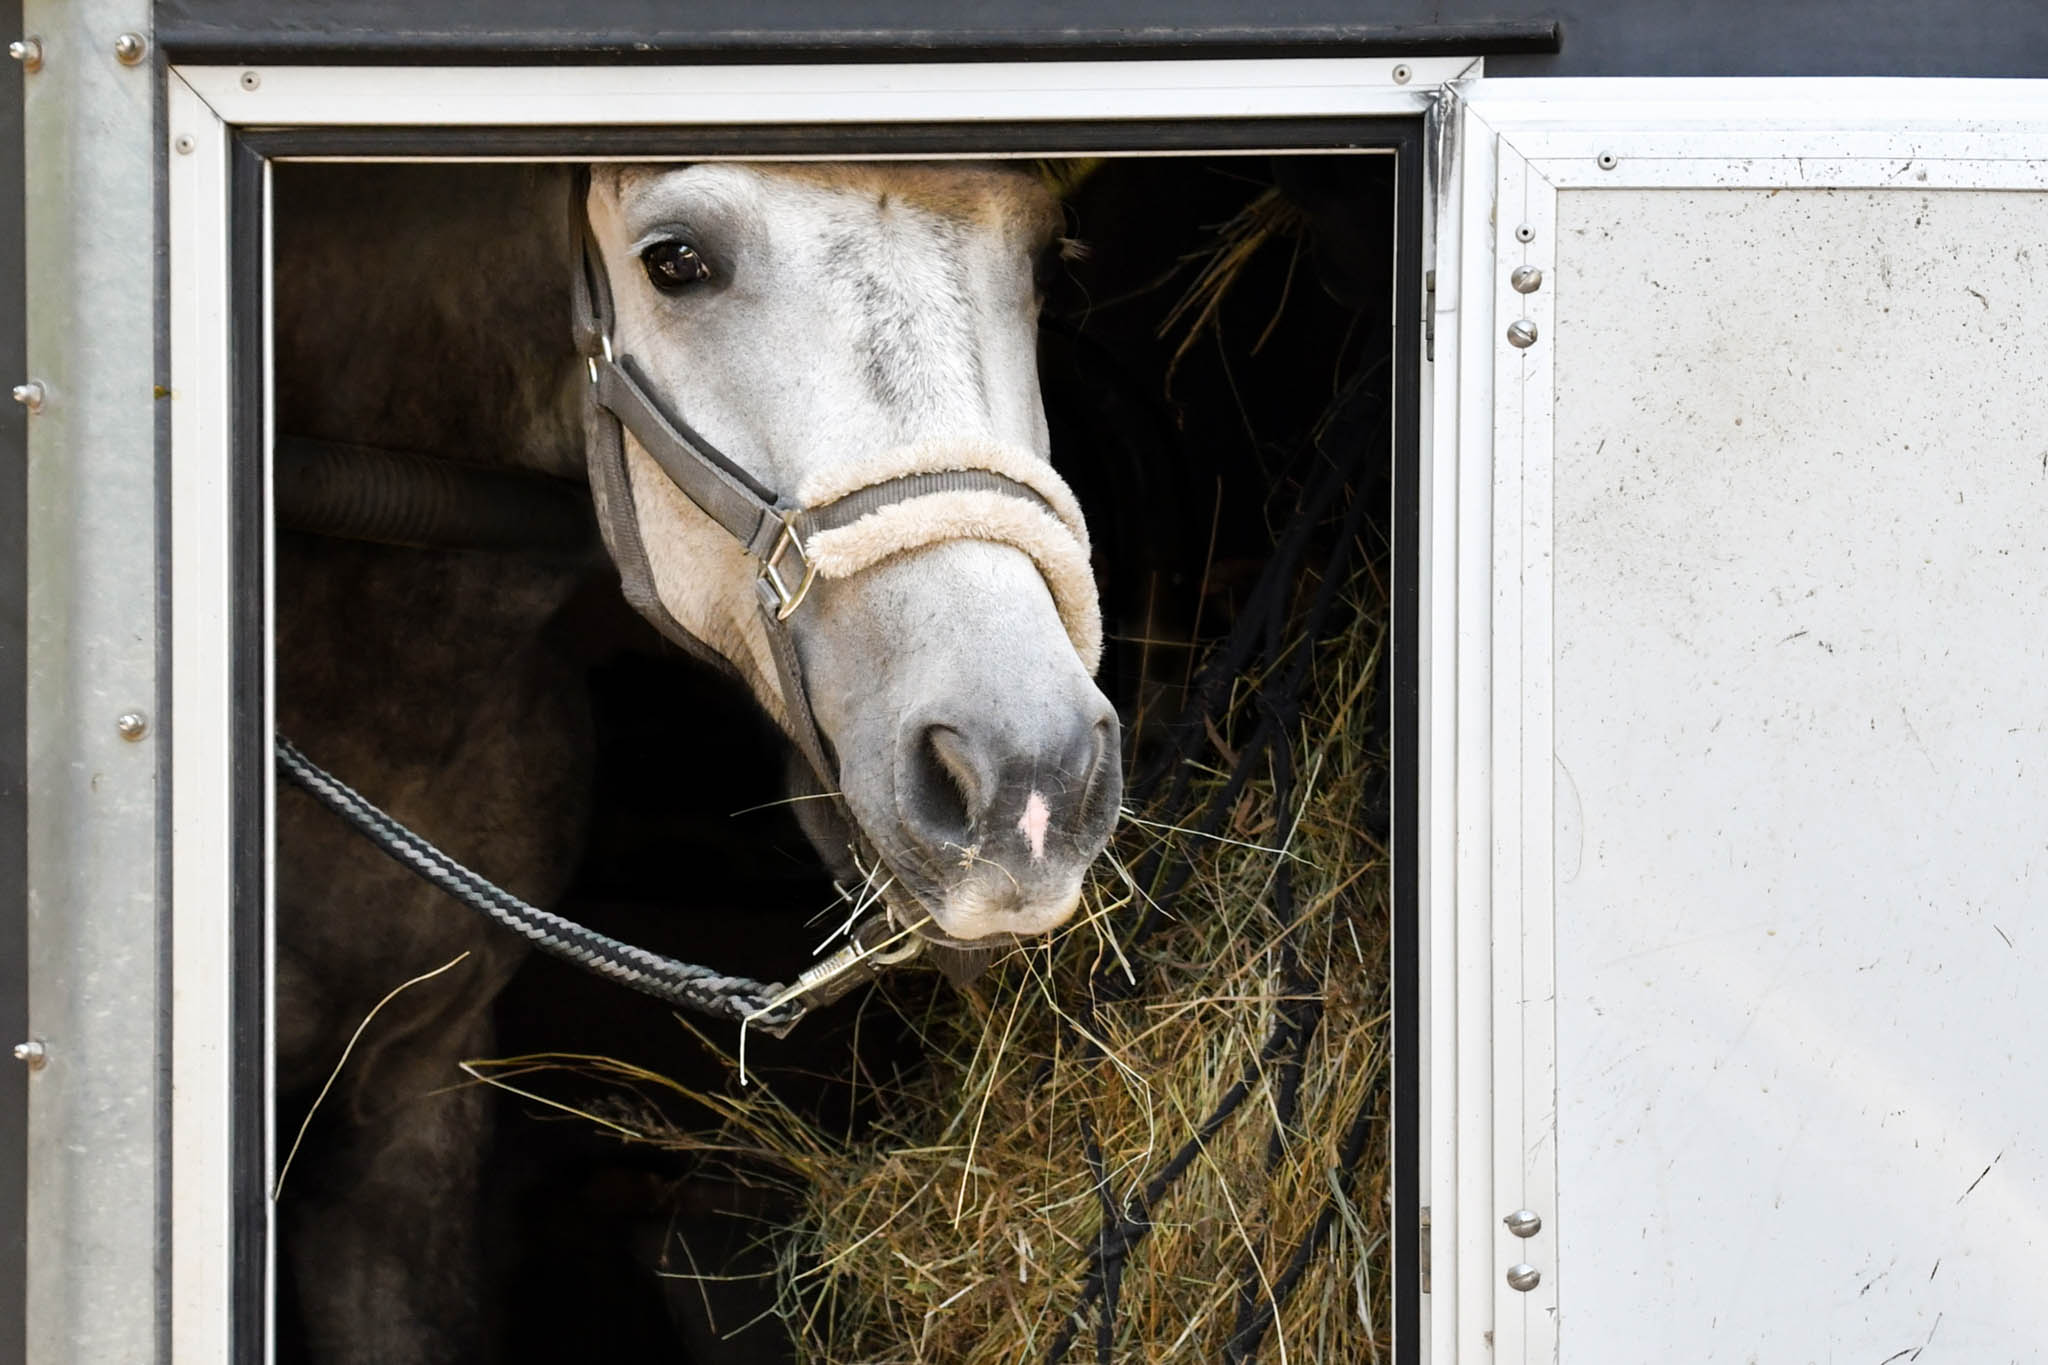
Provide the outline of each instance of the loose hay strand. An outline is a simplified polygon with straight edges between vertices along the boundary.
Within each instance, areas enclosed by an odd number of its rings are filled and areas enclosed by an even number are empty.
[[[344,1068],[356,1045],[377,1015],[397,996],[412,987],[439,976],[457,966],[471,954],[466,950],[442,965],[402,982],[381,998],[366,1014],[353,1033],[323,1085],[308,1108],[291,1146],[279,1168],[270,1199],[274,1204],[280,1198],[286,1176],[316,1114]]]

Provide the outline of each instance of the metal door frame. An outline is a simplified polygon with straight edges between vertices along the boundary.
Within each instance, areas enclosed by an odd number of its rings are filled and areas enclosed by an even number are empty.
[[[1183,151],[1409,146],[1418,191],[1420,122],[1444,84],[1480,69],[1463,57],[936,63],[685,68],[166,68],[149,144],[130,150],[162,175],[162,343],[158,411],[168,408],[168,433],[130,446],[161,450],[157,480],[136,491],[152,514],[72,529],[71,563],[89,562],[109,536],[124,536],[162,592],[154,624],[131,603],[111,626],[147,643],[163,684],[158,744],[176,735],[179,761],[164,759],[144,803],[167,849],[134,907],[162,954],[158,970],[157,1123],[120,1149],[152,1170],[155,1219],[108,1220],[126,1255],[103,1275],[62,1242],[68,1204],[53,1198],[31,1220],[31,1301],[50,1359],[74,1359],[65,1342],[115,1294],[133,1305],[139,1282],[161,1285],[154,1341],[159,1359],[267,1359],[270,1284],[268,1038],[270,828],[266,307],[268,164],[272,158],[500,160],[738,156],[926,156],[998,145],[1021,157],[1046,151],[1119,151],[1157,157]],[[64,1190],[91,1156],[62,1144],[79,1115],[38,1109],[44,1142],[32,1177],[39,1192]],[[96,1360],[145,1350],[138,1321]],[[92,1019],[72,1019],[80,1055],[92,1051]],[[1422,297],[1415,277],[1404,325],[1419,330]],[[142,231],[118,255],[132,263],[155,234]],[[52,435],[34,456],[43,467],[63,456]],[[1419,275],[1419,230],[1402,271]],[[1401,1065],[1396,1087],[1417,1085],[1417,1067]],[[51,951],[44,970],[71,960]]]

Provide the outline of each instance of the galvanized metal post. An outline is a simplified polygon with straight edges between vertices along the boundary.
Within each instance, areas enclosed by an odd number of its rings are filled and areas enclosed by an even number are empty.
[[[28,372],[13,379],[43,386],[29,425],[28,715],[30,1024],[45,1061],[31,1076],[28,1227],[28,1358],[40,1363],[164,1360],[165,994],[159,784],[171,728],[157,701],[160,622],[157,363],[161,290],[156,180],[160,73],[151,57],[147,0],[27,0],[23,28],[40,40],[40,67],[24,75]],[[119,719],[130,711],[161,717],[139,741],[124,739]]]

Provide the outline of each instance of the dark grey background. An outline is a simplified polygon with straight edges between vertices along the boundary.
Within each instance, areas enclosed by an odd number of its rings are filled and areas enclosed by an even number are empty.
[[[1316,51],[1485,53],[1494,75],[1784,75],[2041,76],[2048,73],[2048,0],[1382,0],[1374,6],[1337,0],[1294,0],[1257,6],[1218,0],[1023,0],[997,5],[941,0],[715,0],[580,0],[165,0],[157,6],[156,36],[173,60],[636,60],[1023,55],[1112,56]],[[25,426],[22,411],[8,403],[0,416],[0,566],[0,869],[0,1035],[7,1044],[26,1037],[24,716]],[[17,1365],[23,1358],[23,1218],[26,1082],[20,1067],[0,1068],[0,1365]],[[10,386],[24,370],[20,70],[7,61],[0,68],[0,374]],[[21,33],[18,0],[4,0],[5,38]]]
[[[1273,0],[1255,5],[1239,0],[982,0],[586,0],[570,6],[554,0],[164,0],[158,6],[158,36],[172,56],[276,60],[289,48],[313,58],[339,50],[361,59],[518,52],[529,60],[559,60],[603,54],[626,60],[749,55],[780,49],[789,57],[892,49],[900,55],[955,55],[978,48],[1079,49],[1111,54],[1202,46],[1270,47],[1343,37],[1358,50],[1526,50],[1488,63],[1492,75],[1665,75],[1814,74],[2022,76],[2048,74],[2048,5],[2039,0],[1376,0]],[[1558,24],[1562,42],[1555,53],[1527,53],[1529,32]],[[1501,43],[1510,28],[1522,38]]]

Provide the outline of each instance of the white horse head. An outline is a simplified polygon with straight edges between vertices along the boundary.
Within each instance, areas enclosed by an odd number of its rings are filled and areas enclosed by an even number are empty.
[[[1074,912],[1085,870],[1105,845],[1121,796],[1117,718],[1091,677],[1100,632],[1077,511],[1047,462],[1048,438],[1036,371],[1037,265],[1056,247],[1057,205],[1030,174],[994,166],[699,163],[683,167],[599,167],[586,206],[614,307],[611,341],[670,412],[764,487],[815,502],[914,468],[989,468],[1046,496],[1025,521],[1066,527],[1080,548],[1048,549],[994,524],[1020,505],[958,509],[945,539],[890,542],[874,517],[842,533],[844,576],[822,576],[787,622],[816,724],[833,757],[845,809],[882,862],[900,907],[922,909],[935,937],[959,943],[1047,932]],[[769,712],[793,728],[756,589],[757,561],[681,491],[628,430],[624,463],[654,593],[681,628],[734,665]],[[804,802],[807,830],[845,871],[847,838],[820,802]],[[928,498],[893,509],[906,517],[941,505]]]

